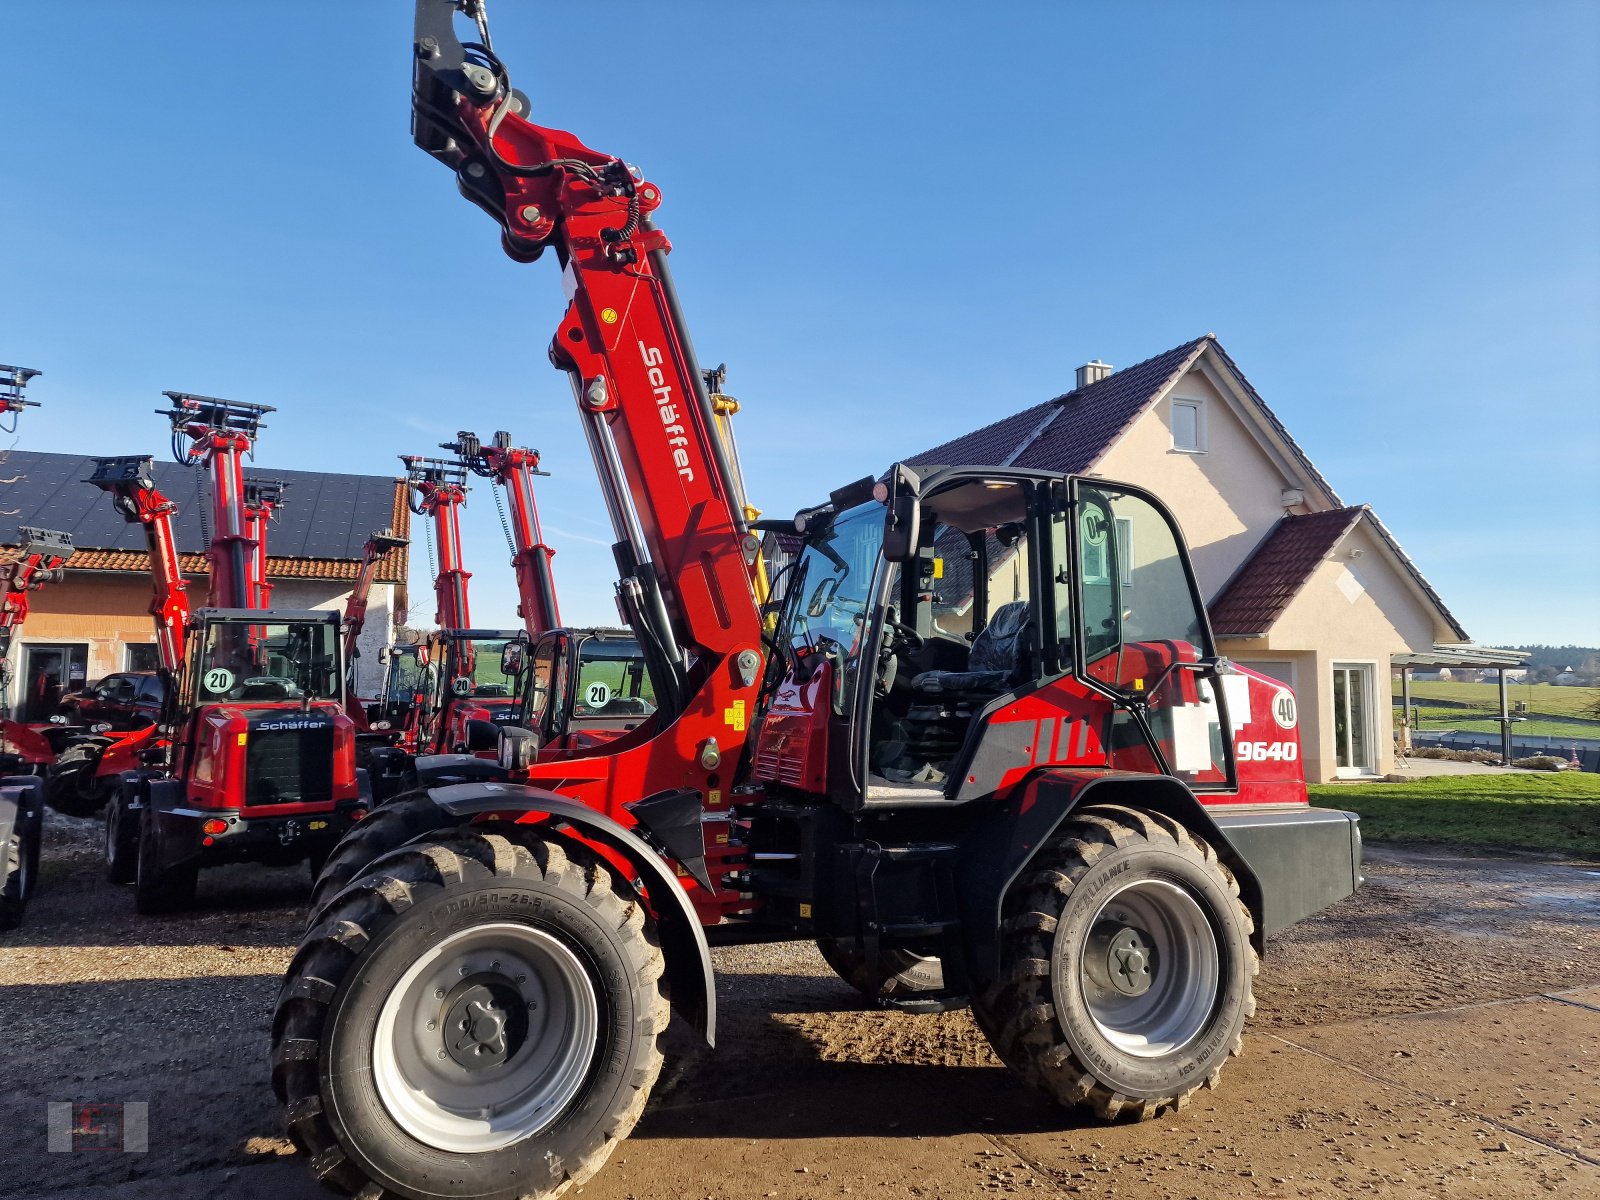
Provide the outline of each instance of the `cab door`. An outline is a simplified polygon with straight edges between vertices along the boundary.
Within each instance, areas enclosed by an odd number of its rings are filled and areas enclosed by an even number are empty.
[[[1113,768],[1174,775],[1199,790],[1232,788],[1236,782],[1233,743],[1212,635],[1182,536],[1170,512],[1150,495],[1129,486],[1075,478],[1068,485],[1072,547],[1073,654],[1075,671],[1084,682],[1112,700],[1115,708],[1107,734]]]

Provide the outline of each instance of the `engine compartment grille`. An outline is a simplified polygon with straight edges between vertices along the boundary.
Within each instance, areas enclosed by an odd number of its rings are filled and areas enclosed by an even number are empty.
[[[281,730],[251,729],[248,734],[246,756],[245,805],[331,802],[333,798],[333,760],[334,730],[331,723],[304,728]]]

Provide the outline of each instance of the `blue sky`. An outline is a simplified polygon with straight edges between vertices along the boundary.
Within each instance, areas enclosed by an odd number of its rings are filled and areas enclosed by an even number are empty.
[[[1600,642],[1600,6],[1550,3],[1266,4],[557,4],[499,0],[490,4],[497,46],[541,119],[640,164],[666,195],[660,217],[701,358],[730,363],[729,390],[745,403],[737,429],[755,503],[781,515],[904,455],[1070,388],[1074,366],[1095,357],[1123,366],[1213,330],[1347,502],[1370,502],[1479,641]],[[517,266],[501,255],[495,228],[408,139],[409,3],[5,2],[0,29],[11,52],[0,80],[0,230],[8,283],[0,297],[0,360],[43,368],[19,442],[26,449],[165,453],[158,393],[169,387],[278,405],[259,458],[267,466],[383,473],[466,427],[508,430],[546,456],[540,499],[568,621],[611,619],[609,534],[567,386],[544,357],[563,304],[554,265]],[[513,623],[514,587],[491,497],[481,488],[469,503],[467,547],[477,623]],[[414,616],[432,616],[426,569],[414,573]]]

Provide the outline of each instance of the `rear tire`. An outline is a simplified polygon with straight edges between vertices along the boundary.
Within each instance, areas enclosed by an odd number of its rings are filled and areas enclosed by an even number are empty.
[[[1025,1082],[1063,1105],[1087,1108],[1103,1119],[1144,1119],[1182,1108],[1200,1087],[1216,1088],[1226,1060],[1241,1051],[1243,1025],[1254,1010],[1252,983],[1259,964],[1249,938],[1254,927],[1234,880],[1212,847],[1167,816],[1110,805],[1077,811],[1026,867],[1005,898],[1000,931],[1000,976],[981,987],[972,1005],[979,1025],[1003,1061]]]
[[[129,807],[131,798],[123,787],[119,786],[114,789],[106,808],[105,821],[104,856],[106,877],[112,884],[125,885],[134,881],[137,872],[138,834],[137,816]]]
[[[869,962],[859,943],[849,939],[819,938],[816,945],[823,958],[841,979],[870,1001],[905,998],[942,991],[944,987],[942,964],[938,958],[919,956],[906,949],[881,949],[876,959]]]
[[[95,816],[106,805],[109,793],[104,781],[95,774],[108,743],[101,740],[81,742],[64,750],[46,770],[46,798],[51,807],[68,816],[83,818]]]
[[[194,899],[199,867],[192,864],[171,868],[163,867],[160,860],[154,808],[147,805],[143,810],[137,846],[135,878],[135,907],[140,914],[153,915],[173,912],[189,907]]]
[[[462,824],[463,820],[437,805],[425,790],[420,790],[400,795],[370,811],[366,817],[345,833],[313,877],[314,886],[308,905],[306,929],[315,927],[323,910],[347,885],[363,874],[376,859],[423,835]]]
[[[486,832],[476,827],[440,831],[381,858],[331,904],[300,946],[279,994],[272,1035],[272,1081],[293,1140],[326,1186],[371,1200],[389,1196],[423,1200],[504,1200],[556,1196],[592,1177],[636,1123],[662,1065],[660,1042],[670,1016],[663,980],[664,960],[649,917],[625,883],[585,847],[531,831]]]

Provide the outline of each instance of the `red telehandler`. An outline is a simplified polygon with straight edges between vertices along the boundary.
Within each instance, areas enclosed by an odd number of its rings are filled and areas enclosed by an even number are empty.
[[[443,616],[451,611],[464,620],[468,573],[460,569],[458,534],[466,471],[492,482],[515,573],[524,636],[493,630],[493,641],[470,643],[476,656],[499,649],[499,675],[515,702],[484,705],[474,694],[438,726],[446,736],[426,739],[421,747],[402,737],[391,747],[374,748],[368,759],[375,798],[382,802],[424,779],[434,782],[478,777],[486,768],[478,759],[496,749],[499,726],[508,723],[541,731],[541,751],[580,750],[595,745],[638,725],[654,711],[653,692],[637,640],[625,628],[562,628],[551,569],[552,550],[543,542],[532,480],[541,474],[538,451],[513,445],[509,433],[499,430],[487,444],[471,431],[459,431],[455,442],[440,445],[456,454],[456,461],[407,459],[422,498],[418,511],[432,520],[441,554],[437,581],[442,630],[416,651],[428,665],[461,653],[462,639],[449,637]],[[428,699],[429,667],[412,668],[404,647],[390,647],[390,678],[416,670],[422,698],[413,706],[425,727],[430,704],[451,702],[451,689],[437,689],[438,701]],[[329,895],[348,881],[342,864],[330,864],[317,886]],[[488,663],[478,658],[475,679],[490,670]]]
[[[496,499],[504,492],[507,503],[502,512],[518,585],[519,609],[527,634],[531,674],[515,724],[540,731],[540,752],[585,749],[635,726],[655,710],[647,670],[636,639],[627,629],[596,627],[566,628],[561,624],[550,561],[554,553],[543,542],[533,490],[533,477],[541,474],[538,451],[514,446],[508,432],[499,430],[487,445],[472,432],[460,431],[452,448],[468,470],[497,484]]]
[[[273,501],[269,490],[246,487],[241,459],[253,446],[267,407],[169,391],[174,448],[180,462],[203,465],[211,477],[209,606],[191,613],[171,528],[176,506],[155,488],[149,457],[100,459],[90,482],[108,492],[125,519],[144,527],[155,587],[152,606],[163,669],[169,679],[161,736],[143,755],[139,767],[117,772],[106,816],[106,868],[113,882],[134,882],[138,911],[149,913],[181,908],[192,899],[199,869],[231,861],[293,862],[309,858],[316,868],[339,837],[371,806],[354,759],[354,725],[344,713],[339,613],[254,607],[268,593],[260,544]]]
[[[501,729],[498,778],[437,786],[402,800],[411,829],[357,830],[340,850],[367,843],[364,871],[319,908],[285,979],[273,1024],[273,1077],[293,1137],[325,1184],[366,1198],[552,1196],[590,1177],[637,1121],[659,1070],[669,1005],[711,1041],[716,1012],[705,924],[721,938],[817,939],[835,970],[880,1004],[917,1010],[967,1004],[1004,1061],[1031,1087],[1104,1118],[1150,1117],[1181,1106],[1240,1049],[1263,935],[1349,894],[1358,883],[1359,841],[1354,814],[1308,807],[1291,691],[1218,658],[1178,525],[1156,498],[1127,484],[991,465],[905,466],[840,487],[794,521],[802,551],[775,586],[783,604],[763,664],[762,617],[751,582],[756,549],[667,271],[668,241],[652,221],[661,191],[620,160],[536,124],[491,46],[481,4],[466,4],[478,36],[463,44],[452,0],[417,0],[413,136],[501,226],[505,249],[521,262],[554,252],[570,299],[550,354],[570,378],[618,536],[619,600],[650,662],[659,708],[645,724],[578,758],[540,758],[532,731]]]
[[[66,731],[48,723],[33,724],[7,720],[0,724],[5,750],[0,752],[0,930],[20,926],[37,877],[46,789],[43,777]],[[62,578],[62,567],[75,551],[68,534],[25,526],[19,528],[20,542],[14,560],[0,565],[0,695],[7,693],[12,677],[10,654],[14,638],[29,613],[29,592]]]
[[[472,628],[468,584],[472,574],[463,567],[460,534],[460,514],[467,493],[466,470],[459,461],[419,456],[403,456],[416,497],[412,511],[428,520],[438,555],[436,629],[418,649],[421,687],[410,734],[400,744],[409,754],[424,755],[473,750],[472,725],[505,719],[515,711],[516,676],[503,671],[504,648],[521,637],[519,630]],[[491,728],[487,748],[493,750],[494,736]]]

